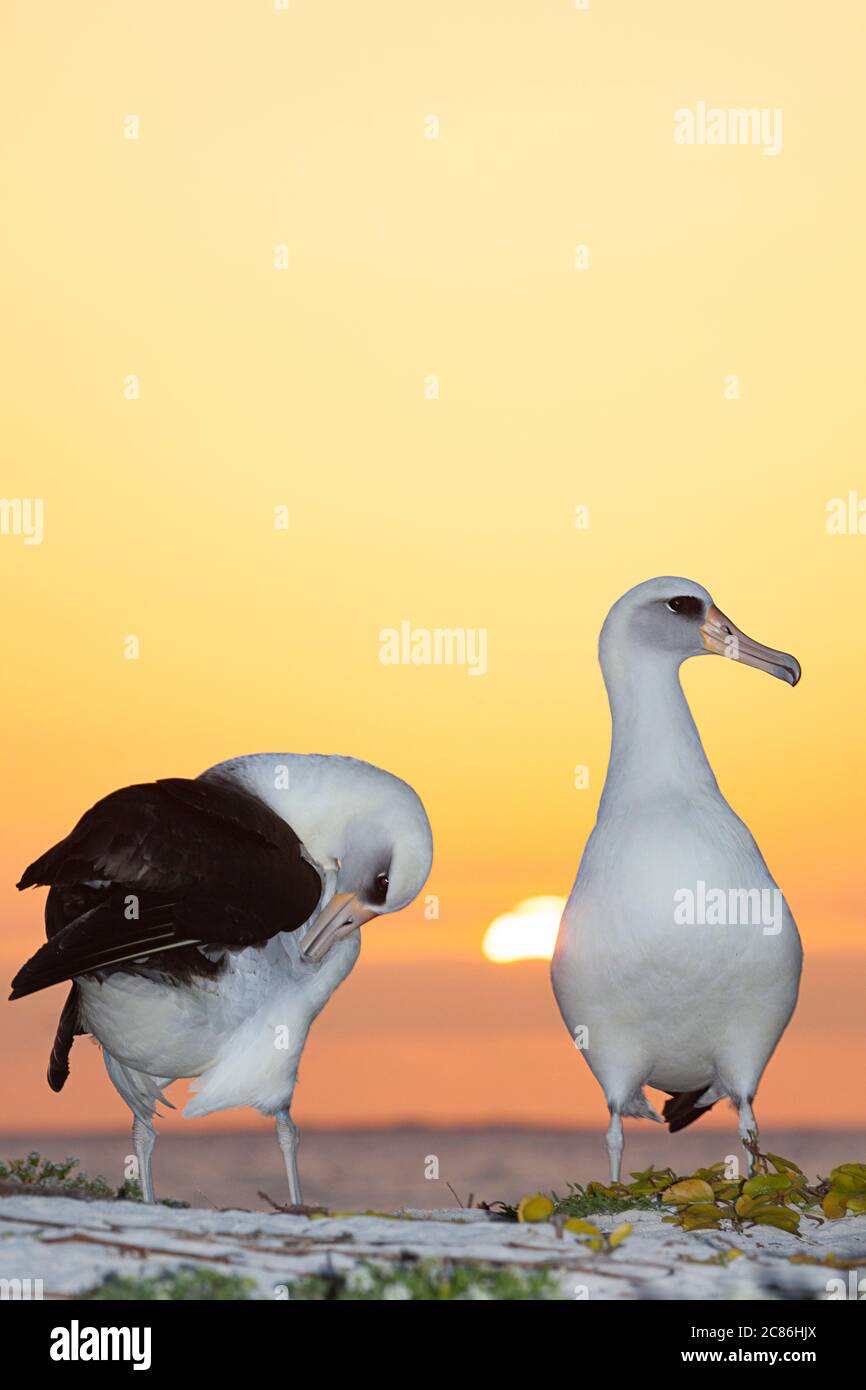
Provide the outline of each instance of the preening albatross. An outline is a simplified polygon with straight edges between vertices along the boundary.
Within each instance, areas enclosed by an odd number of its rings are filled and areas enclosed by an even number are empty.
[[[69,1073],[68,1056],[75,1034],[90,1033],[102,1044],[108,1074],[134,1114],[133,1139],[145,1201],[152,1201],[153,1115],[167,1083],[181,1077],[198,1078],[184,1113],[193,1117],[244,1105],[275,1116],[293,1203],[302,1201],[296,1159],[298,1132],[289,1115],[299,1062],[310,1024],[358,959],[362,924],[408,905],[423,887],[432,863],[432,835],[422,803],[409,785],[377,767],[348,757],[259,753],[222,763],[193,780],[174,778],[122,788],[96,803],[65,838],[27,868],[17,887],[50,886],[44,912],[47,940],[13,980],[13,1000],[67,979],[73,982],[61,1015],[48,1072],[49,1085],[59,1092]]]
[[[725,655],[796,685],[801,671],[794,657],[747,639],[714,604],[708,591],[692,581],[670,577],[652,579],[631,589],[613,606],[601,630],[599,654],[613,718],[609,766],[597,818],[564,913],[552,965],[553,988],[564,1020],[603,1089],[611,1117],[607,1140],[612,1182],[619,1180],[623,1144],[621,1116],[643,1117],[681,1130],[726,1095],[738,1109],[741,1138],[758,1137],[751,1105],[763,1071],[793,1011],[797,998],[802,952],[795,922],[749,830],[723,798],[709,765],[679,681],[679,666],[689,657],[709,652]],[[662,1121],[643,1092],[645,1084],[669,1093]]]

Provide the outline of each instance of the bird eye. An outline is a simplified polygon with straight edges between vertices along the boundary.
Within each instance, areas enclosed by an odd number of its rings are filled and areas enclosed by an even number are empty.
[[[388,875],[384,873],[380,873],[375,880],[375,887],[380,901],[384,902],[387,896],[389,885],[389,880]]]
[[[672,598],[666,602],[666,607],[672,612],[677,614],[698,615],[703,612],[703,606],[701,600],[693,596],[678,596]]]

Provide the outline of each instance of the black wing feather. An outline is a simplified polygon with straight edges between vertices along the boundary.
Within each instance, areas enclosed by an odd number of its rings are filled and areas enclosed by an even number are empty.
[[[699,1106],[695,1103],[707,1088],[703,1087],[693,1091],[678,1093],[669,1093],[670,1097],[663,1105],[663,1118],[668,1123],[669,1131],[675,1133],[700,1119],[703,1114],[713,1108],[714,1102],[709,1105]]]
[[[81,1031],[78,1025],[78,986],[73,982],[59,1020],[48,1068],[47,1077],[49,1085],[53,1091],[60,1092],[69,1076],[69,1054],[76,1034]]]
[[[291,827],[260,800],[225,784],[174,779],[126,787],[104,798],[86,813],[67,837],[27,868],[17,887],[52,884],[46,907],[47,942],[14,977],[12,999],[61,981],[123,964],[130,970],[133,960],[196,944],[237,948],[259,944],[280,932],[295,930],[312,915],[321,895],[321,879]]]

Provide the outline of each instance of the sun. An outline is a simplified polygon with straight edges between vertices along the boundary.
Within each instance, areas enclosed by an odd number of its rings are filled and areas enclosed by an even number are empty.
[[[548,895],[527,898],[510,911],[495,918],[486,931],[482,943],[482,951],[487,959],[497,964],[529,959],[550,959],[553,953],[560,921],[567,900],[561,896]]]

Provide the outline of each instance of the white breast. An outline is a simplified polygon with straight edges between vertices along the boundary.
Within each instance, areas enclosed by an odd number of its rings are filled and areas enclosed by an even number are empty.
[[[630,1068],[644,1069],[648,1083],[673,1092],[710,1085],[720,1067],[727,1067],[743,1052],[765,1064],[785,1026],[796,1001],[801,954],[796,925],[751,836],[718,792],[686,800],[669,796],[601,819],[589,843],[562,921],[552,971],[554,990],[568,1029],[588,1028],[587,1060],[600,1078]],[[762,889],[764,906],[778,905],[780,930],[748,923],[677,922],[675,911],[686,889],[694,892],[698,908],[701,882],[707,890]]]
[[[184,1114],[194,1116],[236,1106],[252,1106],[270,1113],[284,1104],[294,1084],[299,1058],[311,1024],[331,994],[352,969],[360,950],[360,932],[335,945],[319,966],[306,966],[300,959],[293,937],[277,937],[264,947],[228,954],[225,973],[187,985],[173,985],[154,977],[116,972],[101,983],[80,979],[84,1023],[112,1057],[136,1071],[164,1078],[192,1077],[199,1078]]]

